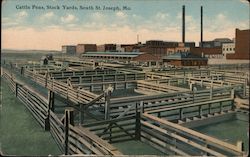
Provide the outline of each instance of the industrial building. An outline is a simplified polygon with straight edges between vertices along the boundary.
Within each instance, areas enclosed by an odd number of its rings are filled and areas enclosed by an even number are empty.
[[[222,50],[223,58],[226,58],[227,54],[234,54],[235,52],[235,43],[223,43],[222,46]]]
[[[173,54],[163,57],[163,63],[168,65],[181,66],[207,66],[207,61],[209,60],[205,57],[201,57],[196,55],[191,54],[190,52],[186,53],[182,52],[183,53],[177,53]]]
[[[154,54],[146,53],[142,53],[144,54],[139,54],[139,55],[133,58],[132,57],[132,61],[137,63],[137,64],[151,67],[152,66],[158,66],[162,64],[162,60],[161,57],[153,55]]]
[[[235,53],[233,54],[229,54],[225,57],[228,59],[236,59],[249,60],[250,48],[250,29],[244,30],[242,30],[236,29],[235,34]]]
[[[116,44],[104,44],[102,45],[98,45],[97,48],[97,52],[115,52],[116,50]]]
[[[76,54],[79,54],[87,52],[96,52],[97,51],[97,47],[96,44],[78,44],[76,47]]]
[[[203,44],[204,49],[205,48],[209,48],[222,47],[222,44],[225,43],[232,43],[233,41],[231,39],[227,38],[217,38],[211,41],[204,41],[202,42]],[[199,44],[200,47],[203,47],[201,45],[201,41]]]
[[[214,48],[206,47],[193,47],[195,48],[191,48],[190,50],[192,54],[199,56],[204,56],[208,58],[217,58],[215,59],[223,58],[222,52],[222,48],[220,47],[212,47]]]
[[[131,61],[132,59],[132,58],[136,57],[141,54],[143,53],[141,52],[87,52],[83,54],[82,53],[82,58],[100,60],[112,60],[127,61]]]
[[[76,46],[72,45],[63,45],[62,48],[62,53],[69,55],[75,55],[76,53]]]

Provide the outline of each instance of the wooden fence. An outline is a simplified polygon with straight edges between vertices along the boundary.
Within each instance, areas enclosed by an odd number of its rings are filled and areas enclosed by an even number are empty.
[[[109,141],[109,143],[121,142],[124,141],[136,139],[137,123],[136,122],[137,120],[135,115],[131,115],[129,116],[119,117],[115,119],[108,120],[95,122],[91,123],[85,124],[83,126],[88,128],[91,132],[96,132],[94,133],[103,139]]]
[[[190,129],[168,121],[154,116],[146,113],[141,115],[141,140],[147,143],[161,151],[171,155],[195,156],[200,156],[204,155],[209,156],[243,156],[242,145],[238,145],[236,146],[214,138],[200,133]],[[238,143],[241,144],[243,143]]]
[[[122,114],[131,115],[129,114],[134,114],[135,106],[136,103],[140,103],[140,104],[139,108],[143,110],[144,111],[149,111],[171,107],[192,104],[196,103],[209,101],[223,99],[232,98],[234,94],[234,88],[236,88],[232,86],[230,87],[222,87],[220,88],[197,91],[187,91],[181,92],[169,93],[154,95],[148,95],[136,96],[124,98],[115,98],[110,100],[110,116],[113,117],[117,117]]]
[[[5,78],[9,85],[11,90],[15,93],[16,97],[22,101],[32,114],[42,127],[46,130],[50,130],[51,133],[59,147],[65,154],[85,154],[108,155],[120,155],[121,153],[114,147],[97,136],[93,133],[89,131],[87,133],[87,128],[74,126],[73,117],[73,109],[65,109],[65,117],[62,122],[57,116],[51,109],[50,100],[37,93],[35,90],[21,82],[16,80],[13,76],[4,70],[2,78]]]

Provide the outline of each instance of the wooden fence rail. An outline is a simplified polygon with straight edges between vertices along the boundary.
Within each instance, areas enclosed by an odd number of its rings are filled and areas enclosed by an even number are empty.
[[[33,89],[27,85],[19,81],[15,80],[15,78],[4,69],[2,77],[5,78],[12,91],[15,92],[16,97],[21,100],[38,122],[45,130],[50,130],[51,133],[57,144],[62,152],[64,151],[65,154],[83,154],[106,155],[122,155],[117,149],[106,142],[84,127],[80,127],[74,126],[66,120],[62,122],[52,110],[50,109],[49,100],[41,95]],[[69,109],[66,109],[65,113],[66,115],[66,111]],[[68,121],[72,122],[72,119]]]
[[[190,156],[212,155],[213,156],[243,156],[242,147],[233,145],[203,134],[168,121],[154,116],[146,113],[143,113],[141,121],[141,135],[142,140],[150,144],[160,150],[169,154],[170,153],[181,155]]]

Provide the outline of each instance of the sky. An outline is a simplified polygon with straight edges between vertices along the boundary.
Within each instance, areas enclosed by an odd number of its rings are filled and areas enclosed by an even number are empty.
[[[61,45],[75,45],[81,43],[88,43],[103,44],[107,43],[130,44],[137,42],[137,35],[139,35],[139,41],[143,43],[148,40],[182,41],[182,6],[185,5],[186,15],[186,41],[195,41],[197,45],[200,39],[200,6],[203,5],[203,40],[212,40],[219,37],[235,38],[235,28],[244,29],[249,29],[249,3],[245,0],[3,0],[2,5],[2,15],[1,19],[2,29],[2,49],[18,49],[23,50],[28,49],[51,50],[61,50]]]

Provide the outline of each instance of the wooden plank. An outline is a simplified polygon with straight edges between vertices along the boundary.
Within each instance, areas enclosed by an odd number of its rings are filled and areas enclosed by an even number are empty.
[[[167,134],[182,142],[186,143],[192,146],[204,151],[209,153],[210,154],[217,156],[226,157],[226,156],[222,154],[212,150],[197,143],[189,140],[190,139],[185,138],[174,133],[169,132],[166,130],[158,127],[147,122],[143,121],[141,121],[142,124],[152,128],[153,129],[158,131],[164,134]]]
[[[186,108],[198,106],[202,106],[203,105],[216,103],[228,101],[232,101],[234,99],[230,98],[226,98],[226,99],[215,100],[202,102],[193,104],[182,105],[178,106],[170,107],[168,109],[168,107],[161,109],[149,111],[146,112],[148,113],[152,113],[163,112],[171,110],[181,109],[182,108]]]
[[[82,127],[74,127],[73,129],[77,132],[78,132],[87,136],[92,139],[92,140],[105,148],[105,149],[110,150],[108,151],[114,155],[121,155],[120,151],[119,153],[117,149],[117,148],[114,147],[108,143],[92,133],[87,129]]]
[[[144,113],[143,116],[152,120],[160,123],[174,128],[179,130],[183,132],[185,132],[193,136],[195,136],[203,139],[207,142],[211,143],[216,144],[225,148],[227,148],[234,151],[238,154],[242,154],[241,150],[237,150],[239,149],[234,145],[224,142],[220,140],[206,135],[190,129],[179,125],[177,124],[172,123],[166,120],[161,119],[157,117],[147,114],[149,113]]]

